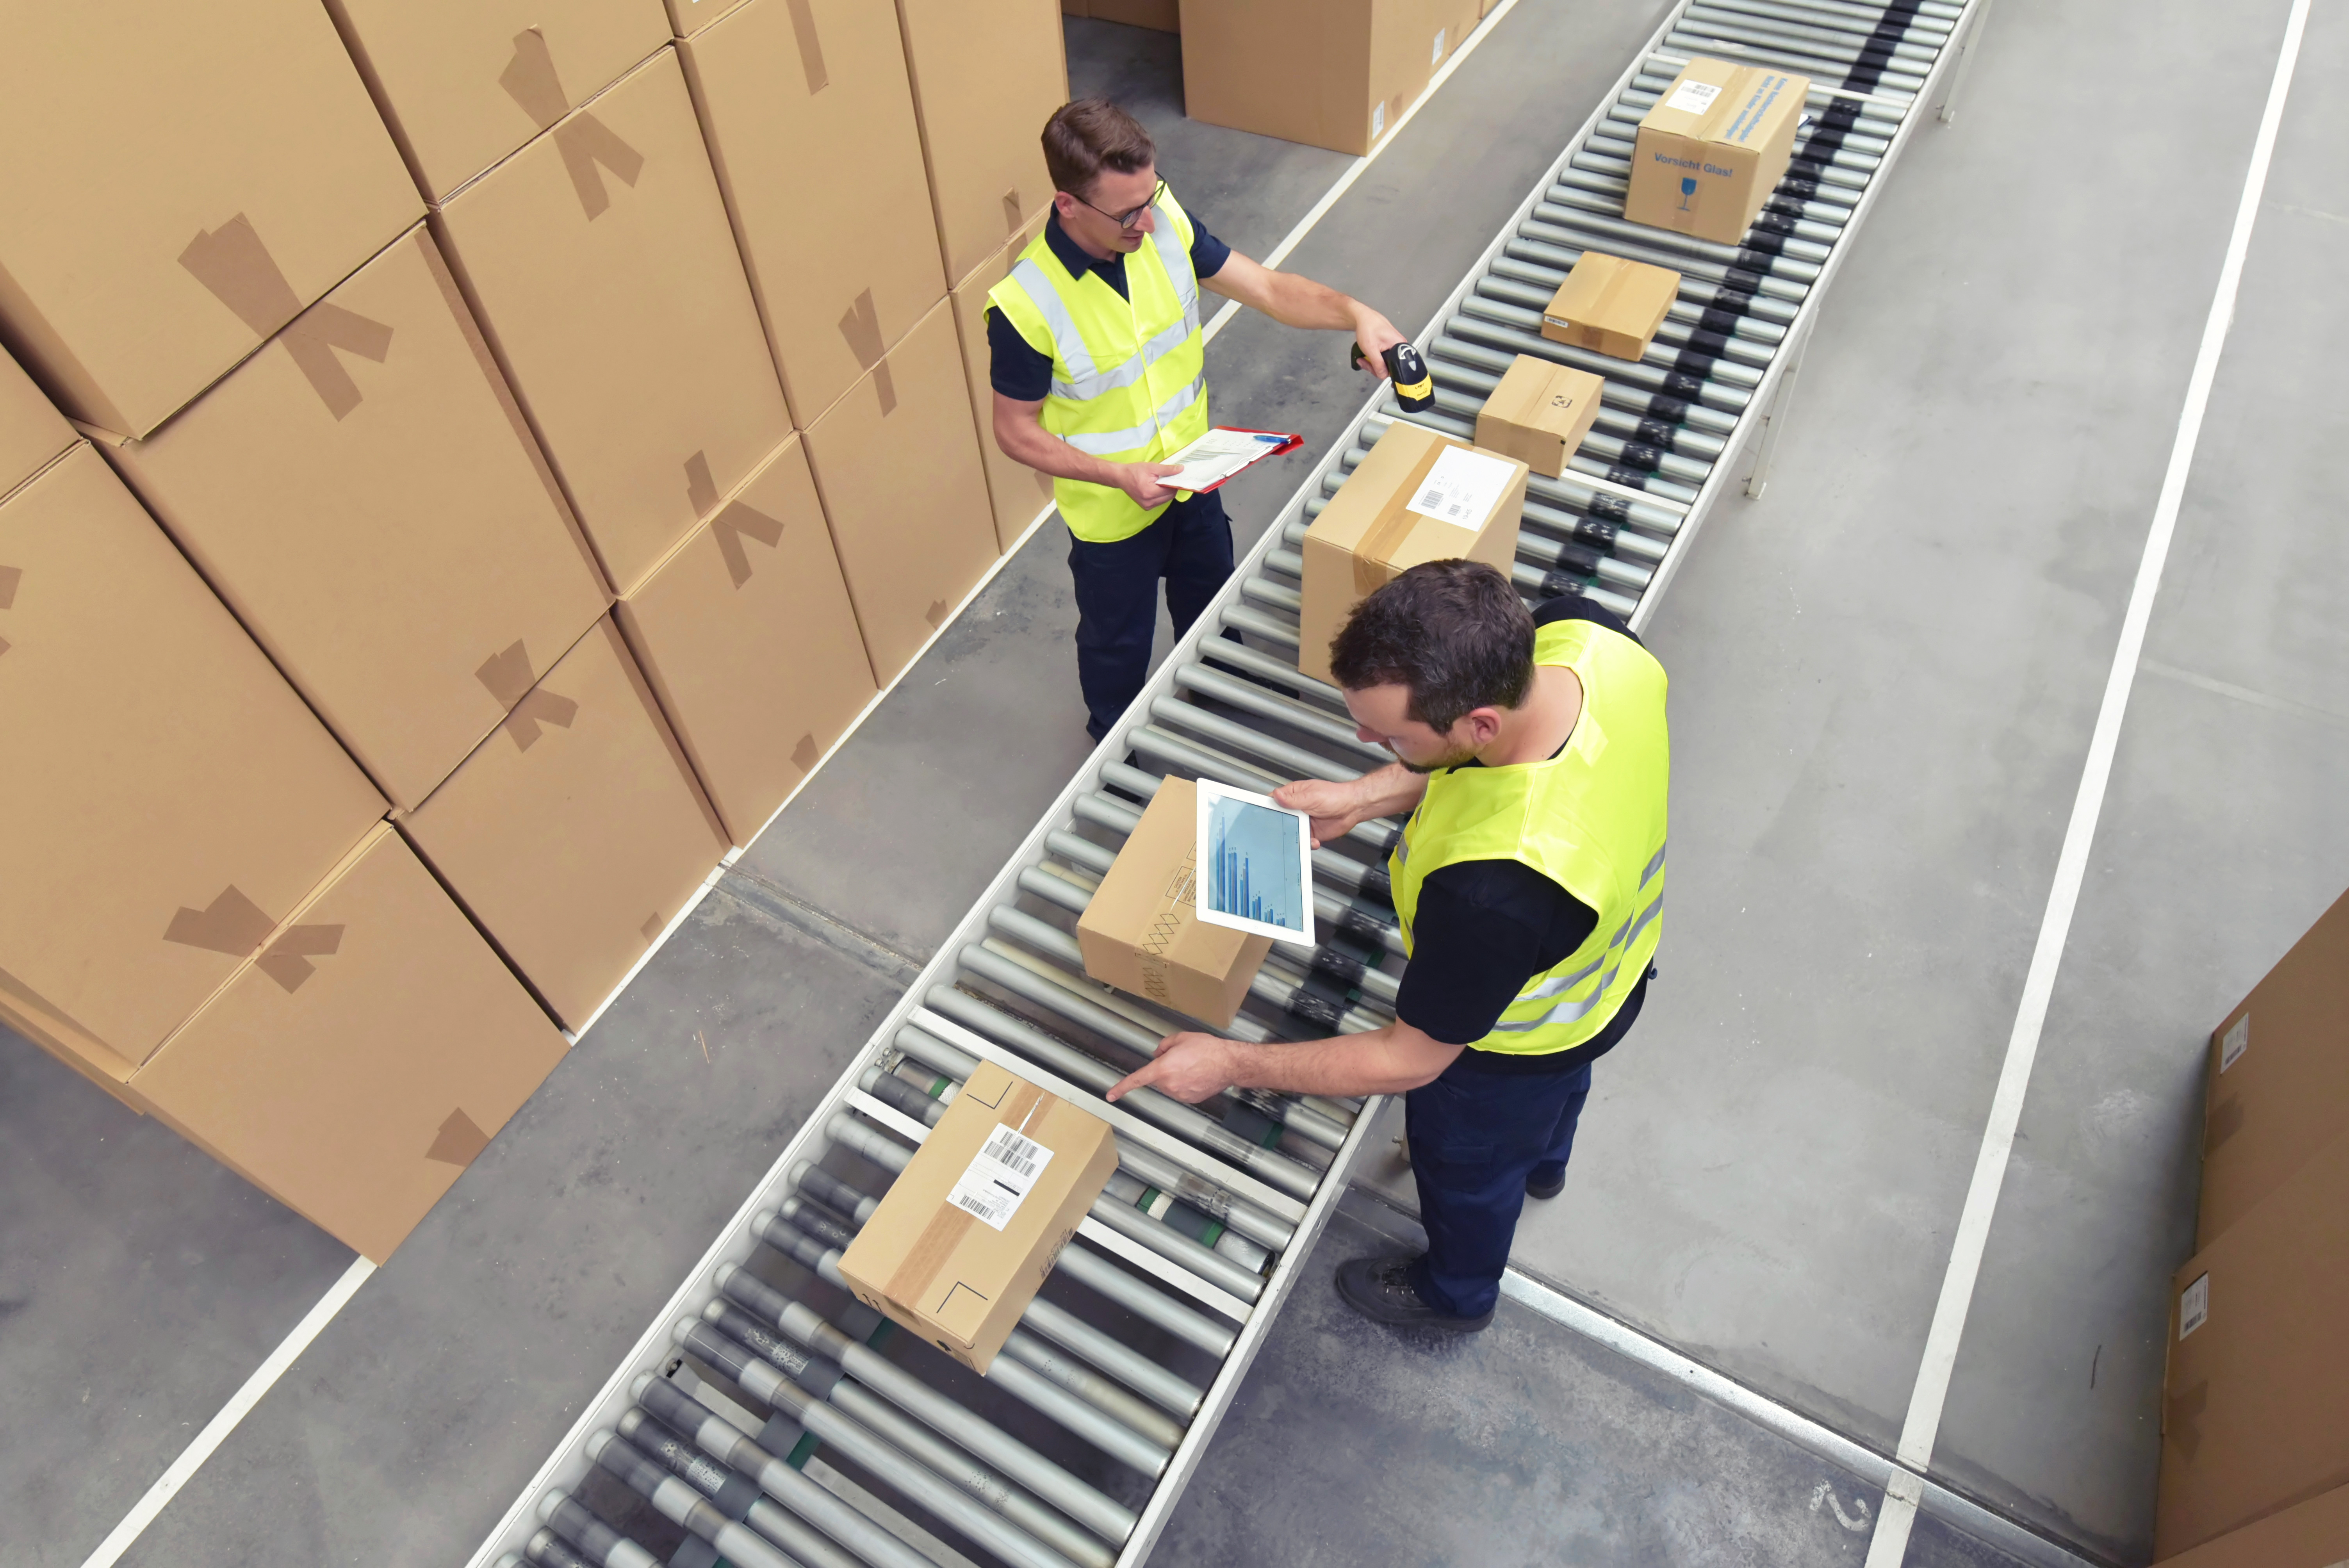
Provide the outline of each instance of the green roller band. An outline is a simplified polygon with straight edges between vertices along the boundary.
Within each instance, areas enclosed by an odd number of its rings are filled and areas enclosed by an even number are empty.
[[[814,1456],[820,1446],[819,1440],[812,1432],[805,1432],[784,1460],[793,1470],[802,1470],[809,1460]]]

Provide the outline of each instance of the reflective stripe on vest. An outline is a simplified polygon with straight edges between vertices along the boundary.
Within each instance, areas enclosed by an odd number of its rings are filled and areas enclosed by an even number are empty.
[[[1208,428],[1197,282],[1190,263],[1191,222],[1170,191],[1155,206],[1151,242],[1125,257],[1126,298],[1093,273],[1072,277],[1040,233],[988,298],[1026,341],[1052,358],[1052,378],[1040,416],[1045,430],[1092,457],[1113,462],[1154,461],[1199,438]],[[1079,538],[1104,543],[1139,532],[1164,507],[1145,511],[1115,488],[1056,479],[1054,497],[1064,520]]]
[[[1537,664],[1571,667],[1582,684],[1583,708],[1566,747],[1554,758],[1516,767],[1450,769],[1434,776],[1390,859],[1392,885],[1408,950],[1420,889],[1443,866],[1473,860],[1514,859],[1540,872],[1599,913],[1590,935],[1556,966],[1529,979],[1487,1036],[1471,1048],[1518,1055],[1549,1054],[1579,1046],[1601,1032],[1644,975],[1659,945],[1665,877],[1669,747],[1664,707],[1668,683],[1661,665],[1633,640],[1588,622],[1568,621],[1540,627],[1536,643]]]

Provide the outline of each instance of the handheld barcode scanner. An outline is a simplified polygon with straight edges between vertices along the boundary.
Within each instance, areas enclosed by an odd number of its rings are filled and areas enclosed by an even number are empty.
[[[1421,412],[1432,407],[1435,402],[1432,376],[1421,354],[1407,341],[1387,348],[1382,356],[1401,407],[1407,412]],[[1367,362],[1359,343],[1351,346],[1350,365],[1358,369]]]

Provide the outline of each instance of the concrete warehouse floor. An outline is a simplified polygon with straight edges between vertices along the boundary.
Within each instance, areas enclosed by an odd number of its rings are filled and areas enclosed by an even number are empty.
[[[1599,1072],[1569,1191],[1520,1233],[1519,1268],[1879,1453],[1897,1440],[2278,47],[2286,0],[2006,0],[1993,19],[1958,124],[1920,129],[1832,291],[1766,497],[1718,511],[1649,633],[1675,682],[1674,913],[1647,1017]],[[355,1297],[127,1554],[141,1566],[462,1563],[821,1094],[1083,756],[1062,542],[1051,525],[1032,539],[636,981],[398,1253]],[[2337,612],[2349,539],[2333,522],[2348,413],[2321,388],[2349,349],[2349,309],[2331,283],[2349,191],[2329,153],[2349,130],[2349,15],[2315,8],[1941,1427],[1934,1478],[2096,1560],[2147,1560],[2167,1277],[2191,1247],[2201,1035],[2349,881],[2349,624]],[[1157,1553],[1167,1564],[1859,1563],[1880,1492],[1726,1408],[1513,1302],[1482,1339],[1436,1347],[1369,1330],[1312,1286],[1292,1300]],[[0,1383],[15,1395],[0,1464],[0,1562],[78,1564],[340,1274],[347,1251],[11,1037],[0,1044]],[[1655,1],[1523,0],[1312,232],[1288,263],[1421,326],[1655,24]],[[1144,112],[1183,198],[1227,240],[1261,256],[1338,176],[1344,158],[1182,121],[1175,39],[1072,19],[1071,80]],[[1242,317],[1208,351],[1218,418],[1305,430],[1318,453],[1361,403],[1340,343]],[[1409,1222],[1358,1194],[1320,1246],[1323,1269]],[[1302,456],[1234,488],[1243,546],[1311,466]],[[1911,1565],[2010,1561],[1929,1515],[1910,1541]]]

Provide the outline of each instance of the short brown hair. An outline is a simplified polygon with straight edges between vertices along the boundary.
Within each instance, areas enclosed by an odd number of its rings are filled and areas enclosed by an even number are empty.
[[[1048,172],[1056,189],[1082,199],[1103,169],[1124,174],[1133,174],[1154,163],[1155,144],[1142,124],[1117,106],[1103,98],[1086,98],[1065,104],[1050,117],[1040,138]]]
[[[1330,667],[1337,683],[1348,691],[1399,684],[1410,691],[1406,717],[1444,733],[1477,707],[1515,709],[1525,701],[1533,681],[1536,625],[1509,579],[1491,566],[1464,560],[1444,560],[1414,566],[1358,603],[1330,645]]]

